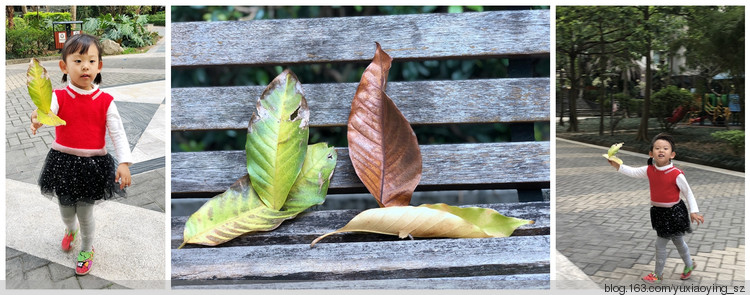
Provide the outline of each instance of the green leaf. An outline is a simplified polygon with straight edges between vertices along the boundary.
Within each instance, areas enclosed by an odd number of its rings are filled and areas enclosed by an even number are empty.
[[[611,157],[612,156],[613,156],[617,153],[624,143],[615,143],[617,144],[613,144],[609,149],[607,155]]]
[[[615,162],[621,165],[623,164],[623,161],[614,155],[617,153],[624,143],[616,143],[611,146],[606,154],[601,155],[611,161]]]
[[[509,237],[515,229],[521,225],[535,223],[532,221],[503,216],[493,209],[474,207],[457,207],[444,204],[426,204],[418,207],[406,206],[397,206],[365,210],[356,216],[342,228],[333,232],[318,237],[311,243],[311,247],[324,238],[330,235],[343,232],[364,232],[394,235],[404,238],[408,236],[419,237],[477,238],[492,237]]]
[[[47,71],[39,62],[36,58],[32,58],[30,61],[27,72],[27,88],[30,96],[37,109],[37,117],[40,123],[51,126],[65,125],[67,123],[50,111],[52,96],[52,85]]]
[[[184,241],[180,248],[188,243],[212,246],[220,244],[246,233],[261,231],[269,231],[278,227],[283,221],[294,217],[311,206],[318,205],[324,202],[327,191],[336,163],[337,156],[333,147],[329,147],[324,142],[309,146],[301,173],[291,190],[289,197],[281,210],[274,210],[265,206],[250,185],[250,178],[246,175],[232,185],[229,190],[212,198],[193,214],[189,218],[185,225],[184,234]]]
[[[256,109],[249,124],[246,145],[247,167],[252,186],[264,204],[272,209],[279,210],[285,202],[291,188],[300,172],[305,156],[309,134],[308,124],[309,120],[309,110],[300,83],[292,71],[286,70],[274,79],[268,86],[262,94],[256,105]]]

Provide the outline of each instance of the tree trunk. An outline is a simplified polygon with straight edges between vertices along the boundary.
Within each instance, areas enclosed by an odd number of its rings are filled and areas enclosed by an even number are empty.
[[[14,15],[14,7],[9,5],[6,10],[6,18],[8,21],[7,29],[13,29],[14,27],[13,17]]]
[[[599,136],[604,136],[604,119],[605,115],[606,93],[606,75],[605,75],[607,63],[606,55],[604,53],[606,48],[605,47],[604,35],[602,25],[600,22],[599,26],[600,48],[601,52],[600,61],[600,73],[599,78],[601,83],[600,94],[600,113]]]
[[[77,6],[71,6],[71,15],[72,21],[76,21],[77,19]]]
[[[651,56],[652,38],[650,30],[646,38],[647,44],[645,52],[646,58],[645,92],[643,106],[643,111],[641,117],[641,121],[635,141],[649,142],[648,133],[648,123],[650,115],[650,99],[652,83],[651,61],[652,62]],[[644,14],[644,24],[648,25],[650,14],[649,8],[645,7],[643,12]],[[648,26],[647,30],[651,28]]]
[[[626,100],[630,98],[629,90],[628,90],[629,70],[627,67],[623,75],[623,93],[626,97]],[[619,107],[624,110],[624,111],[624,117],[628,118],[630,114],[630,110],[628,105],[624,106],[624,109],[622,105]]]
[[[578,127],[576,106],[578,94],[577,95],[579,79],[576,75],[576,56],[574,55],[569,56],[570,72],[571,85],[568,96],[569,108],[569,125],[567,131],[572,132],[579,132]]]

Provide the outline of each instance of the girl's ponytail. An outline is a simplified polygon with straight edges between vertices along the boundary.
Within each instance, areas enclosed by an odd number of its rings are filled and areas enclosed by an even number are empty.
[[[647,165],[653,165],[653,158],[649,157],[649,159],[647,161]]]

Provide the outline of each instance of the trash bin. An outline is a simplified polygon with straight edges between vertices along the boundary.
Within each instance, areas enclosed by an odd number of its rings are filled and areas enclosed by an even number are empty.
[[[71,27],[77,23],[80,27],[84,21],[63,21],[61,22],[52,22],[54,32],[55,48],[58,49],[62,49],[64,44],[71,35],[81,34],[81,29],[73,31]],[[57,25],[65,25],[65,31],[59,31],[55,30]]]

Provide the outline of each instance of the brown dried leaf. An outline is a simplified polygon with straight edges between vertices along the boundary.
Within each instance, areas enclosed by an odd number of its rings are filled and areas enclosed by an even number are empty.
[[[412,194],[421,177],[422,167],[421,155],[416,136],[408,122],[385,92],[387,76],[393,59],[376,43],[377,47],[372,63],[364,71],[353,101],[348,123],[347,135],[349,144],[349,154],[356,173],[368,190],[376,199],[381,207],[409,205]]]

